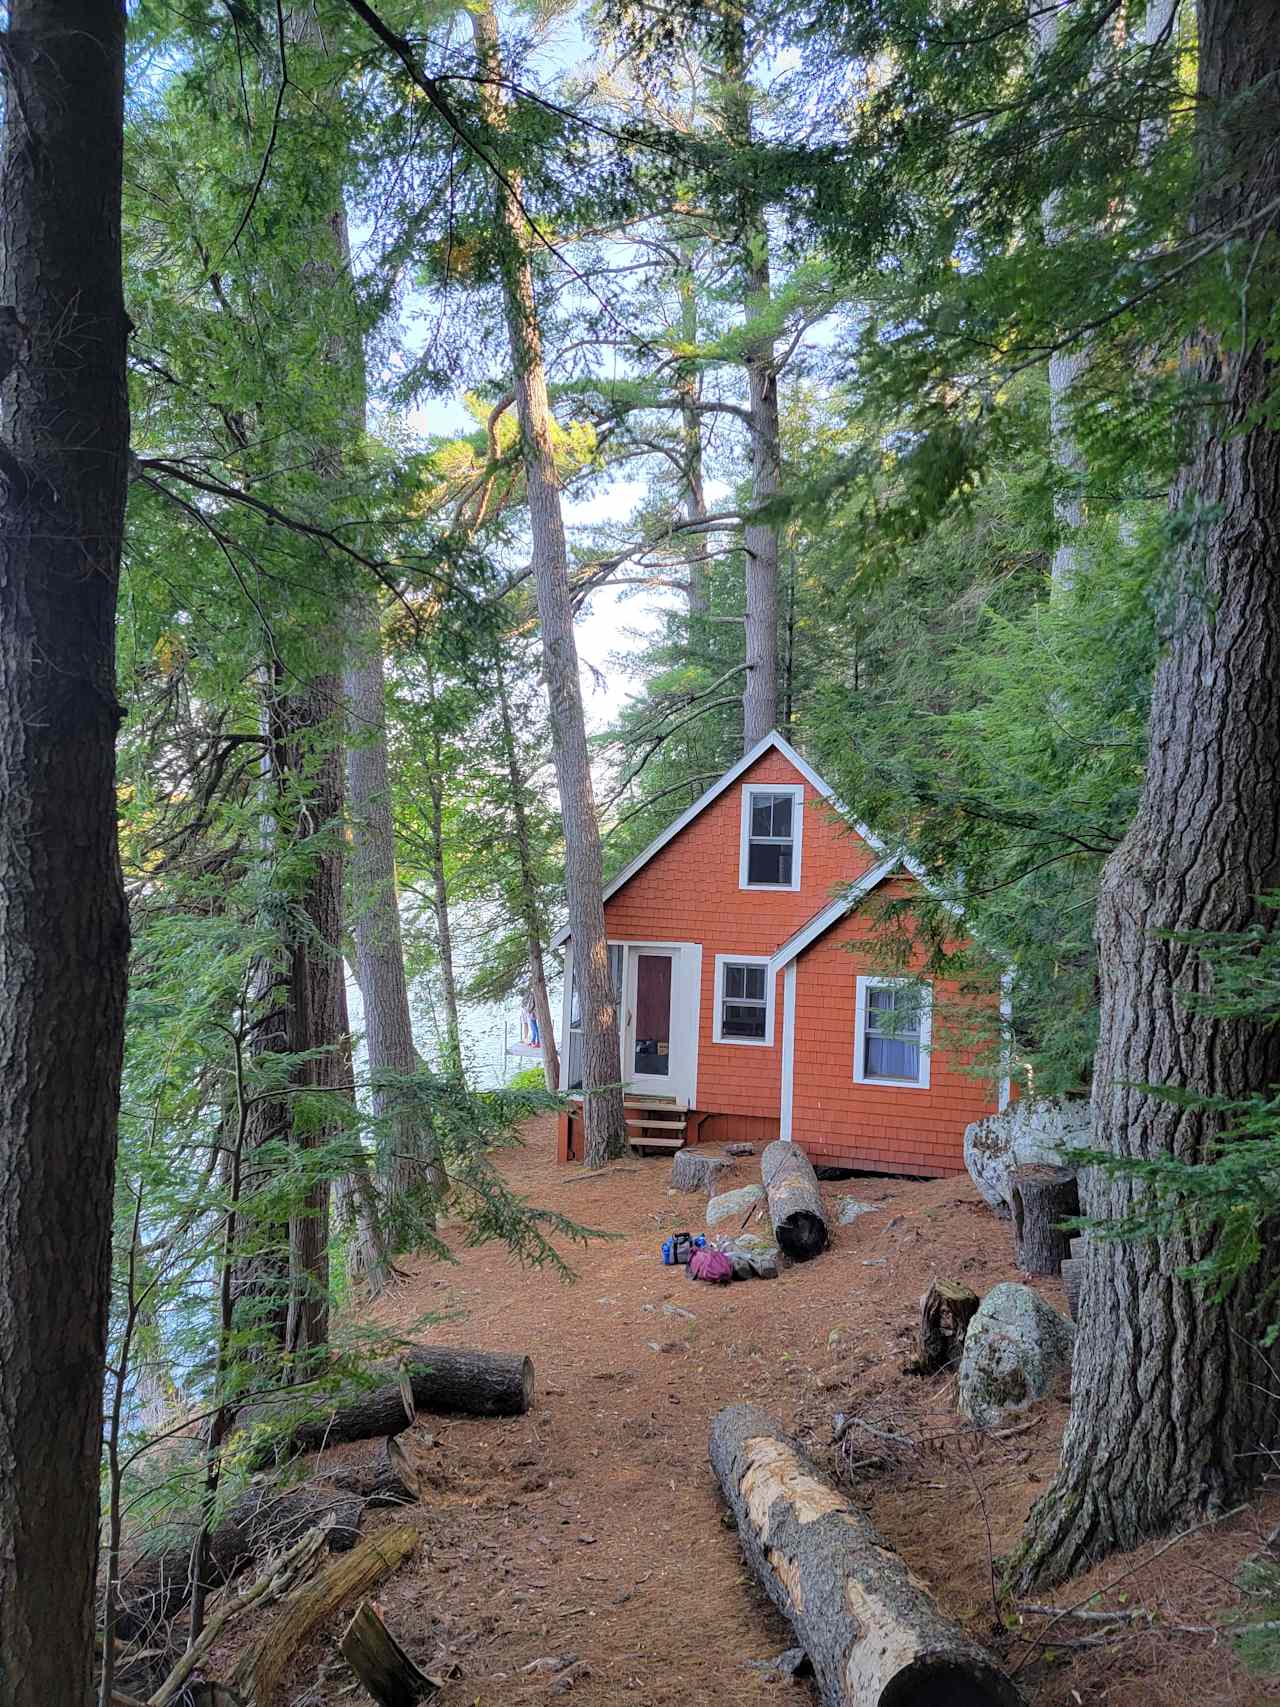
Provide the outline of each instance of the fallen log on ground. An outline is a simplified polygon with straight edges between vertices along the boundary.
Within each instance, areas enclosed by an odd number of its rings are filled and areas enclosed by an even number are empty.
[[[287,1551],[272,1556],[258,1580],[222,1604],[201,1633],[161,1684],[146,1700],[145,1707],[167,1707],[180,1697],[188,1703],[198,1702],[200,1688],[211,1692],[210,1707],[221,1707],[219,1695],[227,1702],[235,1701],[232,1692],[217,1684],[192,1684],[188,1681],[220,1639],[227,1626],[245,1612],[280,1598],[308,1572],[324,1545],[324,1531],[314,1527]]]
[[[396,1506],[421,1503],[423,1489],[421,1465],[396,1436],[388,1436],[382,1442],[372,1465],[366,1472],[352,1471],[335,1472],[331,1479],[336,1486],[357,1495],[370,1507]]]
[[[741,1403],[722,1409],[711,1424],[710,1459],[737,1522],[744,1553],[772,1601],[790,1620],[813,1665],[823,1707],[1019,1707],[1019,1693],[990,1656],[942,1613],[925,1587],[855,1506],[827,1480],[764,1411]]]
[[[803,1150],[789,1141],[779,1140],[769,1144],[762,1153],[761,1169],[776,1240],[784,1253],[796,1261],[806,1260],[824,1252],[828,1243],[828,1227],[816,1174]]]
[[[205,1586],[212,1590],[226,1585],[264,1554],[289,1548],[310,1530],[324,1526],[327,1550],[337,1553],[349,1550],[356,1541],[365,1501],[347,1490],[299,1488],[282,1491],[266,1487],[252,1489],[227,1512],[210,1537]],[[162,1550],[143,1555],[117,1584],[116,1634],[125,1639],[145,1635],[177,1616],[188,1604],[191,1593],[191,1561],[197,1530],[190,1524]]]
[[[969,1322],[980,1306],[978,1296],[968,1287],[944,1280],[934,1280],[921,1298],[919,1339],[920,1351],[918,1358],[904,1366],[904,1373],[924,1375],[936,1373],[959,1355]]]
[[[313,1394],[288,1404],[245,1407],[237,1418],[236,1431],[264,1426],[264,1439],[250,1460],[258,1468],[275,1458],[319,1451],[329,1446],[398,1434],[413,1421],[404,1399],[411,1392],[413,1405],[420,1410],[485,1417],[523,1415],[533,1402],[534,1368],[528,1356],[447,1347],[417,1346],[395,1362],[379,1364],[369,1371],[370,1383],[352,1384],[319,1400]]]
[[[1028,1164],[1010,1169],[1008,1177],[1009,1197],[1013,1221],[1016,1264],[1021,1271],[1035,1275],[1057,1275],[1069,1253],[1070,1234],[1062,1229],[1061,1223],[1080,1214],[1077,1178],[1072,1169],[1043,1164]]]
[[[357,1610],[339,1644],[340,1651],[366,1691],[382,1707],[411,1707],[437,1693],[437,1687],[404,1651],[389,1631],[377,1610],[365,1600]]]
[[[315,1629],[331,1618],[348,1599],[367,1593],[402,1565],[417,1546],[417,1532],[409,1526],[402,1526],[363,1540],[355,1549],[300,1586],[285,1600],[269,1625],[241,1652],[229,1682],[248,1707],[274,1707],[283,1680],[297,1653]]]

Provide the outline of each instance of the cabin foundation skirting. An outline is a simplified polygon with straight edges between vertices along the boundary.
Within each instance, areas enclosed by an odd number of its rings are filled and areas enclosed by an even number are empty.
[[[860,1144],[855,1134],[842,1134],[828,1142],[797,1140],[815,1166],[845,1168],[860,1172],[923,1178],[946,1177],[965,1173],[962,1157],[943,1158],[922,1146],[904,1146],[900,1153],[887,1156],[885,1139],[871,1138]],[[760,1149],[780,1136],[778,1119],[711,1111],[691,1110],[679,1112],[688,1122],[680,1144],[748,1142]],[[560,1163],[580,1163],[583,1157],[584,1135],[581,1104],[576,1101],[559,1113],[557,1136],[557,1158]],[[650,1148],[643,1129],[628,1134],[639,1149]],[[654,1127],[648,1136],[656,1140],[660,1130]],[[661,1146],[674,1150],[677,1143]]]

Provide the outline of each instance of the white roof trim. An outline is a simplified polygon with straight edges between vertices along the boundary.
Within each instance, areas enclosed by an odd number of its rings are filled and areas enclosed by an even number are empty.
[[[603,898],[606,902],[707,807],[729,788],[768,751],[776,750],[794,766],[815,791],[839,810],[839,804],[831,787],[776,730],[766,735],[699,798],[677,818],[604,888]],[[884,854],[886,845],[865,825],[854,821],[852,828],[877,854]],[[552,938],[550,946],[556,948],[563,946],[572,934],[567,926]]]
[[[903,861],[891,855],[868,870],[844,892],[813,917],[773,954],[769,963],[771,977],[784,969],[892,873]]]

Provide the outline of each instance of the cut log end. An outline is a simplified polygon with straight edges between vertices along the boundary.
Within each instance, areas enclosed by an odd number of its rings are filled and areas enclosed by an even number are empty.
[[[875,1707],[1000,1707],[1014,1698],[1007,1693],[992,1694],[990,1678],[976,1674],[968,1663],[957,1664],[953,1658],[931,1656],[917,1660],[894,1678],[875,1703]],[[1012,1687],[1002,1675],[998,1681],[1007,1690]]]

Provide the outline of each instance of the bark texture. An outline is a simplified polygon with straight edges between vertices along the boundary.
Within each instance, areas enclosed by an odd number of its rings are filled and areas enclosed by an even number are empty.
[[[788,1141],[778,1140],[768,1145],[762,1153],[761,1172],[776,1240],[784,1253],[796,1261],[807,1260],[825,1251],[829,1242],[828,1226],[819,1183],[812,1165],[800,1147]]]
[[[116,847],[114,626],[129,440],[120,228],[125,7],[122,0],[11,0],[0,62],[4,119],[0,175],[0,1703],[10,1707],[84,1707],[90,1691],[112,1198],[129,932]]]
[[[1207,327],[1188,353],[1189,377],[1219,399],[1199,414],[1187,462],[1171,500],[1190,525],[1179,544],[1178,591],[1168,646],[1154,684],[1150,758],[1138,817],[1106,869],[1098,916],[1102,1014],[1092,1105],[1098,1146],[1136,1158],[1172,1154],[1191,1164],[1205,1157],[1223,1122],[1207,1109],[1174,1106],[1141,1088],[1162,1083],[1229,1100],[1280,1079],[1280,1033],[1194,1011],[1187,999],[1206,989],[1207,971],[1195,948],[1170,934],[1267,927],[1258,892],[1280,883],[1280,436],[1257,412],[1277,380],[1258,343],[1230,349]],[[1058,1479],[1034,1511],[1015,1575],[1023,1584],[1059,1579],[1112,1550],[1230,1505],[1254,1486],[1268,1460],[1259,1450],[1277,1436],[1274,1379],[1256,1345],[1267,1323],[1256,1308],[1280,1273],[1276,1238],[1224,1304],[1212,1305],[1176,1271],[1207,1254],[1207,1237],[1136,1244],[1090,1241],[1085,1268],[1070,1417]],[[1280,4],[1272,0],[1203,0],[1198,9],[1200,145],[1205,183],[1193,221],[1195,238],[1232,226],[1251,251],[1279,237],[1280,112],[1273,96],[1280,70]],[[1085,1180],[1084,1209],[1091,1216],[1123,1215],[1137,1204],[1133,1180]]]
[[[272,1707],[279,1701],[285,1677],[301,1645],[345,1603],[370,1590],[401,1566],[416,1549],[420,1536],[411,1526],[390,1529],[361,1542],[355,1549],[327,1566],[322,1572],[293,1591],[266,1627],[238,1656],[231,1683],[247,1707]]]
[[[944,1616],[922,1582],[881,1538],[863,1514],[826,1479],[766,1413],[748,1404],[725,1407],[712,1421],[710,1459],[737,1522],[744,1554],[772,1601],[790,1621],[812,1663],[822,1707],[1018,1707],[1018,1692],[989,1656]]]
[[[285,1492],[257,1487],[237,1503],[210,1534],[199,1579],[206,1592],[231,1582],[259,1558],[289,1548],[309,1530],[330,1519],[333,1525],[326,1531],[326,1545],[331,1552],[348,1552],[356,1543],[365,1500],[349,1491],[297,1489]],[[143,1555],[117,1586],[116,1635],[130,1639],[161,1631],[189,1602],[193,1589],[191,1559],[195,1531],[184,1532],[163,1551]]]
[[[1042,1164],[1030,1164],[1010,1169],[1009,1189],[1015,1247],[1015,1261],[1021,1271],[1036,1275],[1057,1275],[1068,1253],[1070,1234],[1062,1229],[1063,1222],[1080,1214],[1077,1179],[1073,1170]]]
[[[389,1631],[375,1606],[366,1601],[361,1604],[339,1642],[340,1651],[366,1691],[380,1707],[411,1707],[437,1693],[437,1688],[404,1651]]]
[[[754,519],[744,527],[746,675],[743,697],[743,745],[746,752],[778,726],[779,534],[776,522]],[[777,497],[781,489],[781,457],[776,352],[773,338],[762,332],[750,338],[746,355],[751,473],[751,506],[754,513]],[[748,323],[768,310],[771,290],[770,241],[765,207],[751,185],[739,197],[738,238],[741,245],[744,317]],[[732,13],[726,25],[724,102],[727,128],[739,148],[749,150],[753,144],[752,93],[749,82],[749,50],[742,13]]]
[[[586,1166],[599,1166],[626,1151],[617,1004],[609,969],[603,905],[603,860],[583,709],[559,482],[552,440],[552,425],[529,246],[530,237],[513,178],[499,192],[504,302],[512,357],[543,656],[556,773],[565,834],[565,876],[573,965],[582,1011],[583,1082]],[[494,131],[502,129],[500,43],[493,8],[486,2],[471,13],[477,53],[483,75],[480,97]]]
[[[527,1356],[448,1347],[418,1346],[403,1358],[403,1371],[415,1406],[428,1411],[475,1416],[509,1416],[525,1414],[533,1402],[534,1366]],[[389,1364],[370,1372],[384,1379],[385,1385],[356,1388],[321,1407],[308,1409],[291,1428],[254,1456],[256,1467],[276,1457],[312,1452],[353,1441],[394,1435],[409,1427],[412,1419],[405,1407],[400,1364]],[[242,1431],[262,1422],[281,1423],[281,1406],[267,1405],[242,1409],[236,1425]]]
[[[560,1087],[560,1066],[546,976],[542,937],[542,921],[525,798],[527,782],[521,768],[505,677],[500,659],[494,661],[505,759],[511,793],[512,820],[519,866],[519,909],[525,931],[530,970],[530,992],[542,1042],[544,1075],[548,1090],[558,1091]]]

